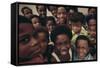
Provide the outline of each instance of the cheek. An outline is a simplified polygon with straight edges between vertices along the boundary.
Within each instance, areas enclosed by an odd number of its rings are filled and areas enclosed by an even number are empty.
[[[30,47],[27,45],[19,45],[19,56],[27,56],[30,52]]]

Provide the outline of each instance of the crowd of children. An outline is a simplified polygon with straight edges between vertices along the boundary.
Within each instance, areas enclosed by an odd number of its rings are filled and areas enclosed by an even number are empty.
[[[36,5],[36,10],[38,14],[39,15],[35,15],[31,8],[30,8],[26,6],[21,9],[21,11],[23,15],[19,15],[18,17],[19,31],[19,63],[22,64],[28,64],[45,63],[51,63],[62,62],[77,61],[92,60],[96,60],[97,50],[97,29],[97,12],[96,8],[93,7],[89,8],[88,6],[88,15],[84,15],[84,14],[78,11],[78,7],[66,6],[60,6],[52,5],[54,6],[48,5]],[[51,12],[52,16],[47,16],[47,10]]]

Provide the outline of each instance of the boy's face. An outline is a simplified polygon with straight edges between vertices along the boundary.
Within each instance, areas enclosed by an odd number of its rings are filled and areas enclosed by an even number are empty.
[[[52,31],[53,27],[54,29],[53,21],[52,20],[48,20],[46,26],[49,31]]]
[[[38,40],[41,47],[41,52],[44,53],[46,49],[48,44],[47,41],[46,34],[44,32],[40,32],[39,34],[38,32]]]
[[[35,17],[33,18],[32,19],[32,23],[34,28],[38,28],[40,25],[39,19]]]
[[[45,18],[46,16],[46,12],[47,14],[46,9],[46,7],[41,5],[39,5],[37,10],[40,17],[41,17]]]
[[[54,6],[49,6],[51,12],[54,17],[57,17],[57,8]]]
[[[79,59],[84,59],[87,53],[89,52],[88,41],[84,40],[78,40],[77,43],[77,48],[76,46],[77,52]]]
[[[40,51],[40,45],[38,45],[38,43],[36,39],[32,36],[33,29],[32,24],[27,24],[23,23],[25,24],[22,23],[20,24],[19,25],[19,57],[28,57],[33,56],[39,53]]]
[[[67,16],[66,11],[64,7],[59,7],[57,11],[57,16],[58,20],[60,23],[58,24],[64,24],[67,19]]]
[[[70,41],[68,36],[65,35],[67,34],[60,34],[62,35],[58,35],[55,42],[55,46],[60,54],[60,56],[65,56],[69,57],[70,55],[69,56],[69,51],[71,44],[70,46]]]
[[[95,8],[91,8],[88,13],[90,15],[92,15],[96,13],[96,9]]]
[[[88,24],[88,28],[89,28],[92,29],[90,28],[95,29],[96,27],[96,20],[94,19],[90,19],[92,20],[89,20]]]
[[[71,25],[72,29],[76,34],[79,33],[80,33],[81,29],[81,22],[76,22],[78,23],[72,23]]]
[[[33,15],[31,10],[27,9],[24,9],[24,16],[28,18],[29,18]]]

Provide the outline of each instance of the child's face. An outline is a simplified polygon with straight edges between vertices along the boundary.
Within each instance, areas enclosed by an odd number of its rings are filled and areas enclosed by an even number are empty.
[[[39,16],[43,17],[44,19],[46,16],[46,12],[47,14],[46,9],[46,7],[41,5],[37,7],[39,8],[37,9]]]
[[[87,53],[89,52],[88,41],[84,40],[78,40],[77,43],[77,48],[76,46],[77,52],[79,59],[84,59]]]
[[[89,28],[88,30],[89,34],[92,38],[96,38],[96,28]]]
[[[25,24],[22,23],[20,24],[19,25],[19,57],[28,57],[33,56],[40,52],[40,45],[38,45],[38,43],[36,39],[32,36],[33,29],[32,24],[27,24],[23,23]]]
[[[54,17],[57,17],[57,8],[54,6],[50,6],[50,10],[51,12]]]
[[[48,20],[46,26],[48,30],[48,31],[52,31],[53,27],[54,29],[53,21],[52,20]]]
[[[88,24],[88,28],[91,29],[96,29],[96,20],[94,19],[90,19],[92,20],[89,20]]]
[[[44,53],[47,47],[48,42],[47,44],[47,38],[45,33],[44,32],[40,32],[39,34],[38,32],[38,40],[41,47],[41,52]]]
[[[64,7],[59,7],[57,11],[57,16],[58,20],[60,23],[58,24],[64,24],[67,19],[67,16],[66,11]]]
[[[55,42],[55,46],[62,57],[63,56],[71,56],[69,54],[70,42],[69,37],[64,34],[60,34],[62,35],[58,35]]]
[[[39,27],[40,25],[39,19],[35,17],[33,18],[32,19],[32,24],[35,29]]]
[[[78,33],[80,33],[81,29],[81,23],[79,22],[77,23],[72,23],[71,28],[72,26],[72,30],[77,34]]]
[[[96,13],[96,9],[95,8],[91,8],[89,12],[87,13],[90,15],[92,15]]]
[[[32,10],[26,9],[24,9],[24,16],[28,18],[29,18],[33,15],[31,11]]]

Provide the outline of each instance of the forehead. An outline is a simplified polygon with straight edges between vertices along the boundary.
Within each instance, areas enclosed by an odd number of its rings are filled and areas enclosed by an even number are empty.
[[[59,7],[58,10],[58,12],[66,12],[65,8],[63,7]]]
[[[86,40],[81,39],[77,41],[78,46],[77,44],[77,46],[83,47],[87,47],[88,45],[88,41]]]
[[[22,35],[29,33],[31,33],[33,30],[32,24],[28,23],[22,23],[20,24],[19,25],[19,36]]]
[[[40,10],[44,9],[42,10],[46,9],[45,6],[41,5],[40,5],[39,4],[38,9],[42,9]]]
[[[57,36],[56,39],[58,41],[69,41],[69,36],[68,38],[67,34],[61,34]]]

